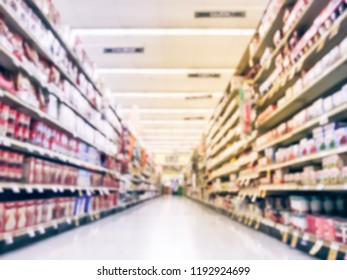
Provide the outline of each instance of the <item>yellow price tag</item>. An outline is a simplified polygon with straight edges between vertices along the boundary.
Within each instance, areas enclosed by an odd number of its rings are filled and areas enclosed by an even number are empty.
[[[329,35],[329,39],[333,38],[335,36],[339,33],[340,25],[341,22],[337,22],[339,23],[335,23],[332,28]]]
[[[260,226],[260,218],[258,218],[256,223],[254,227],[257,231],[258,230]]]
[[[253,218],[252,217],[249,219],[248,226],[251,226],[253,222]]]
[[[295,231],[293,234],[290,246],[293,248],[297,248],[296,247],[298,243],[299,236],[298,232]]]
[[[332,243],[330,247],[329,253],[328,256],[328,258],[326,259],[331,260],[336,260],[338,255],[339,248],[339,244],[335,243]]]
[[[322,247],[324,243],[323,240],[316,240],[316,243],[314,245],[311,249],[309,253],[311,255],[316,255]]]
[[[318,45],[317,46],[316,51],[317,53],[321,51],[324,47],[327,39],[327,37],[324,37],[323,39],[322,37]]]
[[[289,237],[288,231],[284,231],[283,233],[282,231],[282,242],[287,243],[288,241],[288,235]]]
[[[296,73],[302,72],[301,71],[303,67],[303,62],[305,61],[301,60],[300,60],[297,65],[296,69]]]
[[[79,226],[80,224],[78,217],[76,220],[75,218],[75,226]]]

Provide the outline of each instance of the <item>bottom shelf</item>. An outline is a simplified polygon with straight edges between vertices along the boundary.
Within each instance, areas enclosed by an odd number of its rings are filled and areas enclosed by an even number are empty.
[[[60,219],[52,221],[48,223],[34,226],[30,228],[21,229],[14,232],[0,234],[0,255],[11,251],[31,244],[56,235],[91,223],[135,206],[158,197],[160,196],[158,195],[151,198],[144,199],[133,202],[130,202],[124,205],[115,207],[95,213],[82,215],[77,217],[67,217]]]
[[[304,252],[320,259],[337,260],[347,260],[347,245],[336,242],[319,239],[319,238],[311,234],[298,231],[286,226],[272,222],[273,221],[263,218],[253,217],[222,208],[193,197],[187,196],[190,199],[231,218],[231,219],[251,228],[257,230],[273,237],[294,248]]]

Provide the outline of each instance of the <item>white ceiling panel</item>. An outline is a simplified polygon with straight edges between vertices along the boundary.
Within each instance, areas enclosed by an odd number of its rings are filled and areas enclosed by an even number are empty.
[[[153,92],[157,91],[162,92],[169,91],[182,91],[184,92],[189,91],[193,92],[198,91],[204,92],[208,91],[212,92],[217,91],[224,91],[232,75],[222,74],[220,78],[188,78],[187,75],[180,74],[174,75],[159,75],[127,74],[115,75],[117,74],[105,74],[103,75],[109,87],[112,91],[133,92],[140,91]]]

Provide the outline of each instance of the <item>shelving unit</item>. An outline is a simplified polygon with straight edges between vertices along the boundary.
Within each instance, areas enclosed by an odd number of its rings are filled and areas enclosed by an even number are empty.
[[[228,85],[228,92],[224,95],[210,120],[205,139],[207,159],[206,165],[208,181],[206,185],[200,187],[209,190],[209,196],[202,196],[197,193],[187,193],[188,197],[229,216],[234,220],[266,233],[298,249],[322,259],[344,259],[347,253],[347,204],[339,205],[337,201],[347,202],[347,187],[344,172],[346,164],[344,158],[347,152],[345,127],[347,103],[345,96],[347,87],[346,48],[347,11],[345,5],[339,5],[338,1],[284,1],[272,18],[272,22],[261,23],[258,27],[255,35],[241,60],[235,76]],[[234,109],[235,104],[242,105],[229,98],[231,92],[241,91],[245,89],[253,93],[249,101],[253,126],[246,136],[242,134],[242,130],[236,131],[232,129],[244,121],[240,113],[244,111]],[[323,201],[329,201],[333,206],[331,211],[325,207]],[[296,200],[307,206],[305,211],[295,204]],[[313,209],[311,203],[318,202],[318,209]],[[323,163],[335,158],[338,163]],[[334,20],[328,21],[330,13],[334,13]],[[270,1],[268,9],[273,9],[274,1]],[[263,27],[269,26],[265,32]],[[320,33],[313,33],[319,29]],[[332,175],[332,168],[336,174]]]
[[[19,15],[7,2],[0,2],[0,11],[7,34],[16,34],[22,45],[23,53],[20,54],[19,46],[12,46],[4,35],[0,41],[0,102],[9,108],[15,116],[23,114],[28,117],[27,127],[19,123],[21,130],[27,129],[29,136],[25,137],[6,130],[7,123],[15,125],[16,119],[6,119],[6,112],[1,115],[1,125],[0,145],[2,156],[2,163],[6,163],[13,154],[20,155],[23,162],[10,162],[7,166],[20,168],[21,178],[13,179],[7,178],[10,168],[1,168],[0,197],[0,220],[0,240],[0,254],[97,220],[161,195],[156,180],[157,174],[153,161],[139,144],[135,137],[113,107],[103,96],[103,85],[94,79],[94,74],[90,67],[80,60],[73,47],[69,46],[58,29],[44,13],[34,0],[25,0],[28,9],[39,23],[40,32],[27,25],[24,13]],[[67,107],[76,119],[74,128],[60,119],[62,105]],[[24,51],[24,42],[38,58],[44,60],[41,65],[31,60]],[[17,76],[31,84],[23,87],[33,95],[27,98],[19,93],[23,82],[19,79],[15,82]],[[53,96],[56,100],[55,115],[48,110],[48,102]],[[39,38],[46,36],[49,31],[54,39],[55,46],[48,46],[49,42]],[[129,174],[136,187],[132,189],[123,176]],[[33,171],[26,160],[32,160],[39,163]],[[34,131],[33,122],[42,125],[44,131]],[[48,213],[44,220],[39,218],[44,207]],[[134,137],[135,147],[130,147],[129,137]],[[58,166],[65,171],[60,173],[52,170]],[[33,179],[29,183],[27,175],[32,175]],[[77,180],[66,179],[76,175]],[[73,168],[74,174],[66,173]],[[34,138],[43,140],[35,143]],[[34,104],[29,98],[35,99]],[[135,165],[135,171],[130,167]],[[65,54],[67,59],[63,62]]]

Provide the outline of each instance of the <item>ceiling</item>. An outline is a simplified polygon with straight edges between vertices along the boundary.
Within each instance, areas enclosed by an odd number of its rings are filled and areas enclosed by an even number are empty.
[[[123,116],[135,122],[133,126],[145,146],[155,153],[189,152],[192,147],[197,145],[213,108],[217,103],[236,67],[260,19],[268,0],[97,0],[53,0],[61,14],[64,22],[72,27],[76,35],[80,36],[83,45],[91,59],[95,61],[99,74],[105,81],[111,92],[110,98],[123,108]],[[202,18],[195,18],[195,12],[208,12],[244,12],[246,17]],[[104,53],[105,48],[143,49],[143,53]],[[189,74],[198,74],[197,77],[188,77]]]

